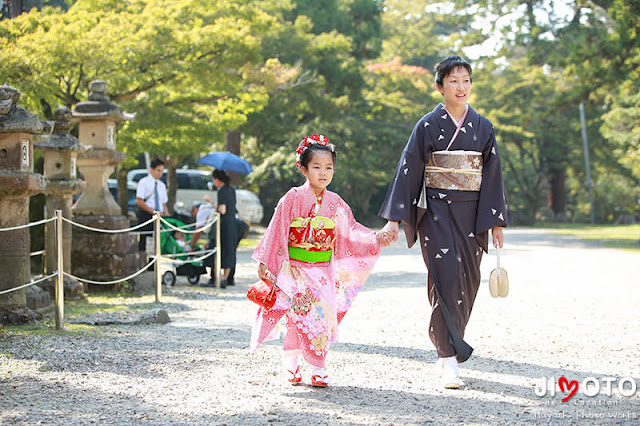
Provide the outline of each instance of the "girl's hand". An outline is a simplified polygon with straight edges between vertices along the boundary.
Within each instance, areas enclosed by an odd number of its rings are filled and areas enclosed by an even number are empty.
[[[379,244],[383,247],[387,247],[390,245],[392,238],[390,234],[381,231],[381,232],[376,233],[376,238]]]
[[[261,279],[265,281],[269,281],[268,280],[267,268],[265,264],[261,263],[260,264],[258,268],[258,274],[260,278]]]
[[[494,227],[491,229],[493,245],[495,247],[503,248],[504,242],[504,236],[502,227],[496,226]]]
[[[381,231],[381,233],[385,234],[388,236],[389,240],[389,244],[392,242],[396,242],[398,238],[399,230],[399,224],[395,221],[388,221]]]

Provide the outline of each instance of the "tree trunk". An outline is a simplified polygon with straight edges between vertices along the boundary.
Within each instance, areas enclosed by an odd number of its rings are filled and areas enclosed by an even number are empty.
[[[229,131],[226,133],[225,144],[225,149],[230,152],[236,155],[241,156],[241,133],[238,131]]]
[[[241,156],[241,133],[238,131],[227,131],[225,139],[225,148],[227,151],[239,156]],[[240,173],[226,171],[226,173],[230,178],[232,186],[236,186],[240,179]]]
[[[178,185],[177,182],[177,175],[176,171],[178,163],[178,158],[173,156],[167,156],[165,161],[167,170],[167,192],[168,198],[167,207],[170,215],[173,215],[174,211],[174,206],[176,201]]]
[[[566,213],[566,169],[555,169],[551,171],[551,209],[555,215]]]
[[[127,174],[127,170],[125,167],[119,166],[116,173],[117,181],[117,201],[119,206],[121,210],[121,214],[128,218],[128,195]]]

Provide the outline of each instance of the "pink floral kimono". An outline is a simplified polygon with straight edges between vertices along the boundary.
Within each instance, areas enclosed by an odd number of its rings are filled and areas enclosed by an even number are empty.
[[[269,310],[260,307],[253,327],[251,341],[251,350],[255,351],[263,341],[279,338],[275,325],[286,313],[287,331],[284,343],[284,351],[299,350],[306,361],[315,367],[324,368],[326,354],[330,344],[336,342],[338,337],[338,325],[345,315],[365,281],[380,254],[380,246],[373,231],[356,222],[349,206],[335,193],[325,190],[322,198],[318,199],[307,181],[303,186],[292,188],[279,202],[273,217],[261,241],[253,254],[253,258],[266,265],[268,270],[276,277],[277,297],[275,305]]]

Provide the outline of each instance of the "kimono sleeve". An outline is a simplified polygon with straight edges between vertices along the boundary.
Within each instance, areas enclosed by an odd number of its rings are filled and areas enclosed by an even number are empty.
[[[334,258],[337,316],[340,323],[374,266],[381,252],[381,247],[376,238],[376,233],[356,221],[349,206],[343,202],[335,218],[336,224],[336,239],[334,247]]]
[[[293,200],[295,196],[295,189],[292,189],[280,199],[270,222],[261,240],[253,253],[252,258],[266,265],[267,269],[277,278],[284,261],[288,260],[288,241],[289,229],[292,218],[292,212]]]
[[[417,230],[421,216],[418,211],[418,203],[424,182],[424,168],[426,160],[426,153],[425,140],[428,136],[427,127],[428,123],[426,115],[416,125],[403,151],[391,184],[379,213],[380,217],[393,221],[402,221],[409,248],[414,244],[417,238]]]
[[[483,163],[482,182],[479,197],[475,228],[478,235],[496,226],[506,227],[511,220],[510,212],[508,207],[501,168],[501,163],[493,127],[491,123],[487,123],[490,129],[490,133],[487,145],[483,151]]]

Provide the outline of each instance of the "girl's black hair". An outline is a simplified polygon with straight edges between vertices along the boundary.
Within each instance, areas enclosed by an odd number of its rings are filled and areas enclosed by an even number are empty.
[[[443,87],[443,82],[444,78],[448,75],[457,67],[464,67],[468,72],[471,78],[472,72],[471,65],[466,61],[459,56],[448,56],[443,60],[435,65],[434,69],[435,77],[435,83]]]
[[[307,168],[309,163],[311,160],[315,152],[324,151],[332,153],[332,161],[335,166],[337,159],[337,155],[335,147],[336,146],[330,145],[327,146],[319,144],[311,144],[300,156],[300,163],[301,167]]]
[[[218,179],[219,180],[226,184],[230,184],[230,179],[228,175],[222,170],[220,170],[216,169],[212,171],[212,178]]]

